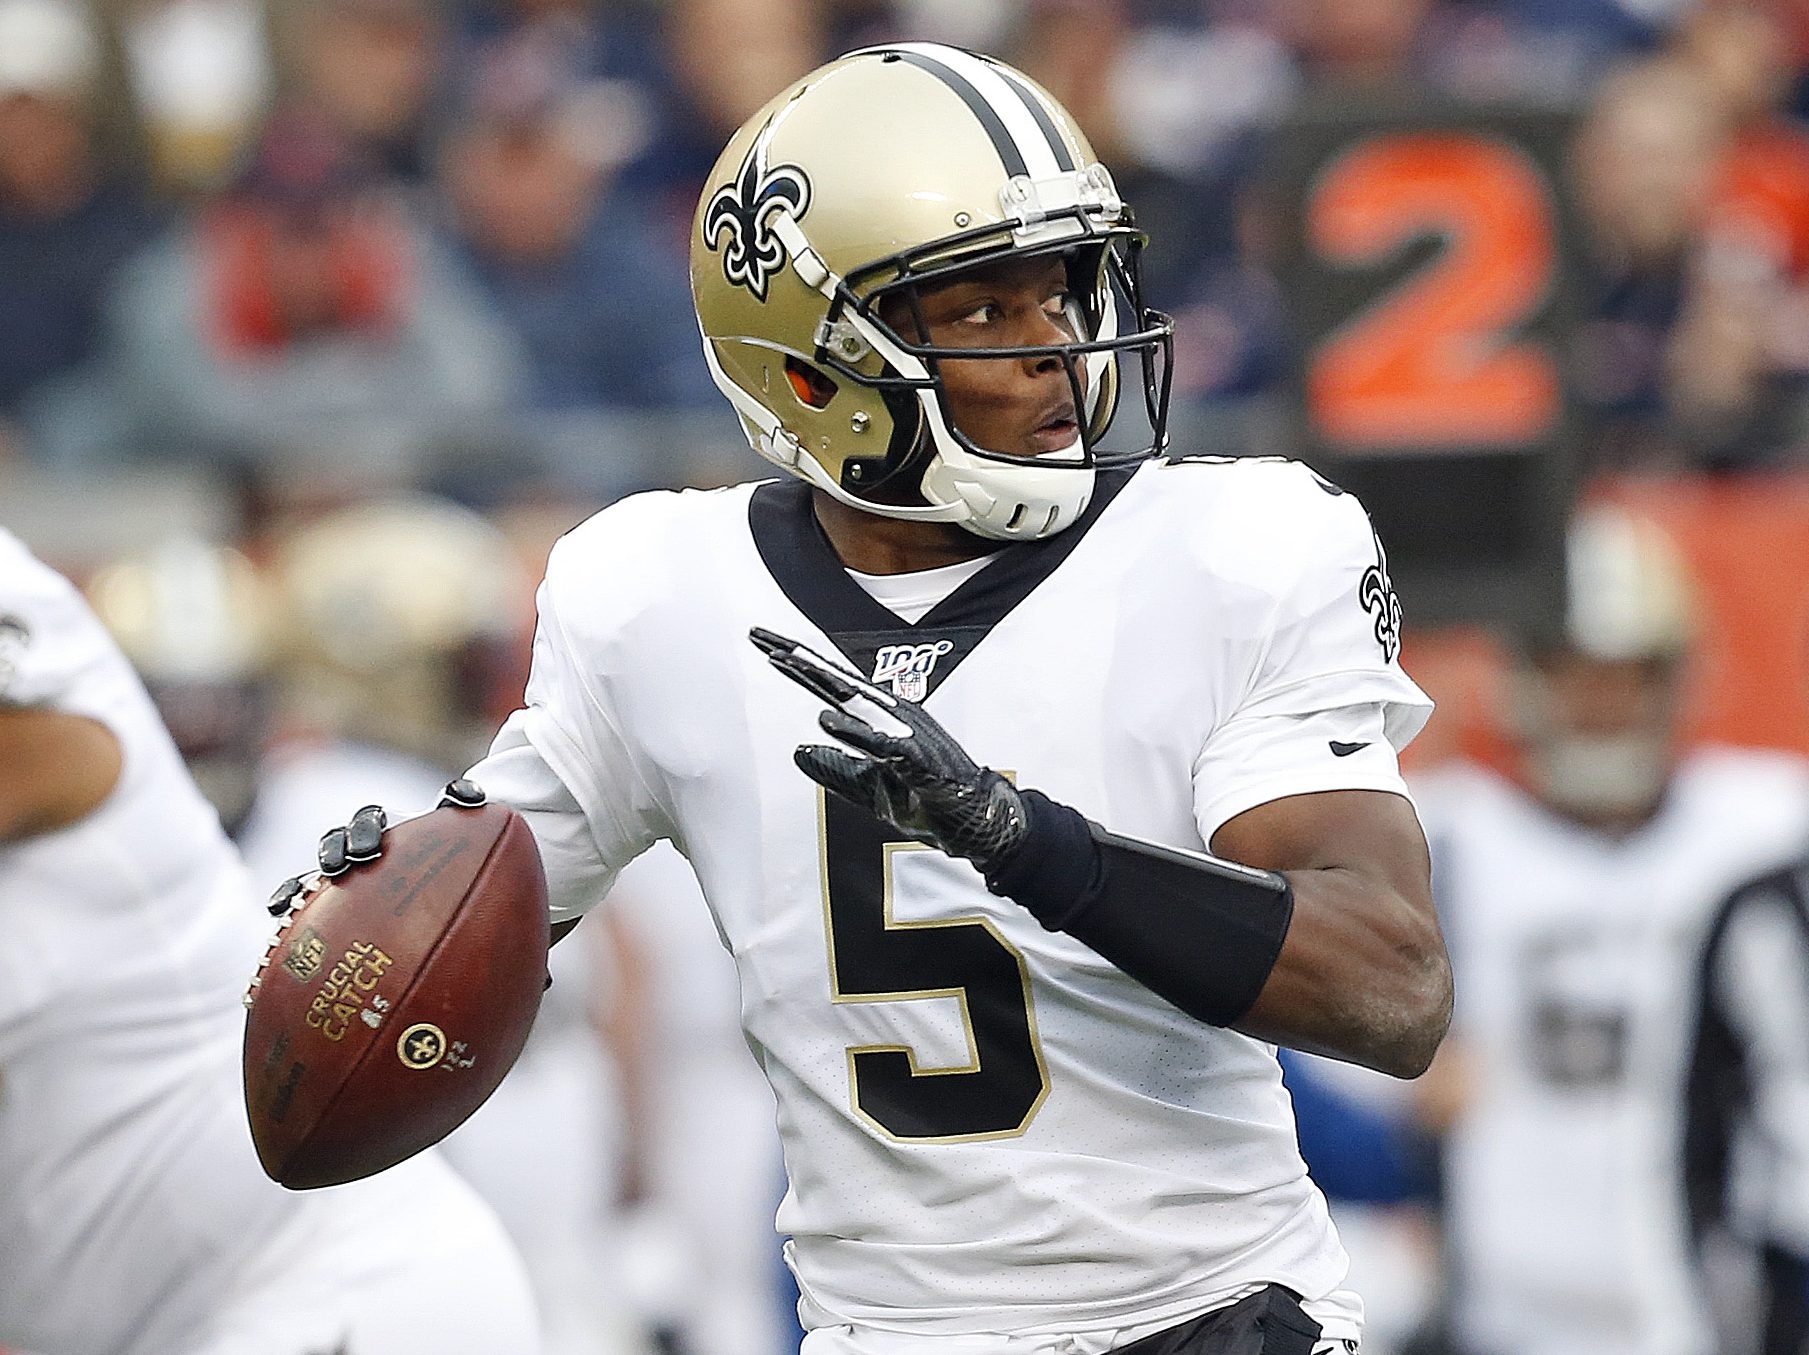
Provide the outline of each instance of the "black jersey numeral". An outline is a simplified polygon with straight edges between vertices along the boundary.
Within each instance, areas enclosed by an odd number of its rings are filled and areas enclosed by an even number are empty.
[[[909,1045],[861,1045],[848,1048],[852,1103],[858,1114],[891,1138],[910,1141],[966,1141],[1022,1134],[1048,1094],[1048,1077],[1036,1030],[1030,978],[1023,956],[983,917],[900,922],[893,917],[893,862],[897,853],[930,849],[894,840],[895,830],[834,796],[820,792],[820,817],[831,989],[835,1003],[882,1002],[941,997],[960,1001],[971,1056],[965,1066],[921,1069]]]

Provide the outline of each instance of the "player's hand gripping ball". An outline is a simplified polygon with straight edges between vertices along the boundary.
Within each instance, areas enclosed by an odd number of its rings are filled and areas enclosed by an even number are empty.
[[[285,882],[272,898],[272,912],[287,915],[248,991],[243,1068],[249,1121],[260,1160],[271,1178],[295,1190],[338,1184],[377,1173],[439,1141],[488,1098],[518,1056],[539,1008],[549,942],[546,885],[534,839],[524,820],[507,806],[486,803],[475,785],[459,780],[448,787],[439,809],[386,830],[382,810],[370,806],[322,839],[320,875]]]

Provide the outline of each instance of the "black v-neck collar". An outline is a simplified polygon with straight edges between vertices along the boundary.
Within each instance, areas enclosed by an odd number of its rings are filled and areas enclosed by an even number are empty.
[[[798,480],[789,479],[761,484],[750,497],[749,522],[755,544],[765,566],[786,596],[864,673],[872,676],[877,651],[921,642],[935,648],[941,661],[932,660],[925,694],[947,676],[967,653],[1066,559],[1128,481],[1135,470],[1096,471],[1094,492],[1087,508],[1075,525],[1047,540],[1009,544],[988,557],[987,563],[913,625],[867,594],[850,576],[815,517],[810,487]]]

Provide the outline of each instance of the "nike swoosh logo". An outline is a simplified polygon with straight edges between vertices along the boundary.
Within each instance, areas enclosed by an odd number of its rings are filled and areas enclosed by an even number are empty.
[[[1369,746],[1369,741],[1359,742],[1342,742],[1334,740],[1329,742],[1329,749],[1335,757],[1347,757]]]

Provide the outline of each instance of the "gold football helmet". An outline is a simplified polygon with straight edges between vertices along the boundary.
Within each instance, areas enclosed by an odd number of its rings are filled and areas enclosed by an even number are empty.
[[[1513,722],[1523,744],[1527,782],[1546,803],[1587,822],[1638,817],[1660,801],[1680,744],[1687,668],[1698,625],[1697,593],[1682,551],[1657,523],[1613,504],[1596,504],[1577,514],[1567,538],[1567,600],[1561,623],[1534,634],[1510,685]]]
[[[525,655],[533,591],[505,535],[485,518],[457,504],[425,494],[411,494],[344,507],[296,528],[278,542],[273,571],[284,623],[281,671],[289,716],[304,728],[391,747],[455,770],[476,759],[501,713],[495,709]]]
[[[199,788],[216,809],[229,834],[241,829],[252,807],[271,714],[271,675],[277,619],[269,584],[245,554],[200,538],[178,535],[114,561],[95,574],[86,591],[92,607],[136,669]]]
[[[1138,256],[1146,240],[1081,131],[1054,98],[1009,65],[936,43],[908,43],[854,52],[804,77],[761,110],[730,141],[707,183],[693,226],[690,273],[708,364],[756,452],[848,505],[894,518],[954,522],[994,540],[1036,539],[1063,529],[1081,515],[1091,494],[1095,469],[1153,456],[1165,445],[1172,322],[1143,303]],[[1021,348],[951,349],[925,343],[915,291],[981,264],[1054,253],[1067,263],[1071,343]],[[1073,446],[1032,458],[980,447],[954,424],[938,368],[941,359],[1056,357],[1066,369],[1081,427]],[[1120,357],[1138,357],[1151,438],[1137,450],[1108,452],[1101,441],[1118,407]],[[919,316],[918,334],[907,335],[881,317],[881,302],[899,297]]]

